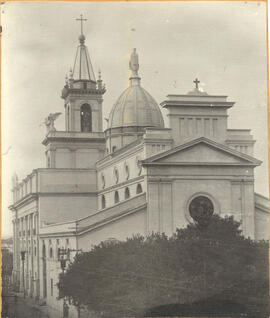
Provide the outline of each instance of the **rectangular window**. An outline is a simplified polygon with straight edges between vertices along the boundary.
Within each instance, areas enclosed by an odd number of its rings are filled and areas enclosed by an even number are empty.
[[[51,296],[53,296],[53,279],[51,279]]]
[[[192,136],[194,132],[193,125],[193,118],[188,118],[188,135],[191,136]]]
[[[218,119],[216,118],[214,118],[212,122],[213,124],[213,136],[218,136]]]
[[[204,121],[204,134],[205,136],[209,136],[210,134],[210,122],[209,118],[205,118]]]
[[[185,118],[180,118],[179,124],[180,128],[180,136],[185,136]]]
[[[201,118],[196,118],[196,133],[197,135],[201,135]]]

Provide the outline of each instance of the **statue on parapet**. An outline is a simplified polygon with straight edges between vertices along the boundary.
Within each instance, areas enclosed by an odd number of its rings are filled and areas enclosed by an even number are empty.
[[[44,122],[46,126],[47,130],[47,134],[48,133],[51,131],[56,131],[55,127],[54,126],[54,122],[59,116],[60,114],[61,116],[61,112],[56,112],[58,113],[51,113],[45,118],[45,122]]]

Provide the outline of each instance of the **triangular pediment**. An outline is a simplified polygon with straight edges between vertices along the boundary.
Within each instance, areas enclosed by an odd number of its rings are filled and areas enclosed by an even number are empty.
[[[262,162],[252,157],[234,150],[224,145],[203,137],[191,141],[176,147],[170,150],[151,157],[144,161],[145,164],[188,164],[192,165],[197,164],[201,165],[205,164],[222,165],[258,165]]]

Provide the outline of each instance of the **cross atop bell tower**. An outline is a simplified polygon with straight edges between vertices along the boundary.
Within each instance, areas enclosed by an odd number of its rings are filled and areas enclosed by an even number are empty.
[[[76,20],[81,22],[81,34],[83,34],[83,21],[87,21],[87,19],[83,18],[83,16],[81,13],[80,18],[76,18]]]

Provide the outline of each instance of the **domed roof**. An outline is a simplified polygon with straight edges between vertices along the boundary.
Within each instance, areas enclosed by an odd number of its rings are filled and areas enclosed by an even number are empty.
[[[120,96],[114,105],[109,115],[108,128],[125,127],[149,127],[164,128],[164,124],[163,117],[158,105],[154,99],[145,89],[140,86],[140,78],[137,72],[139,68],[138,60],[138,56],[135,48],[131,55],[130,64],[130,68],[132,71],[132,75],[130,78],[130,85]]]

